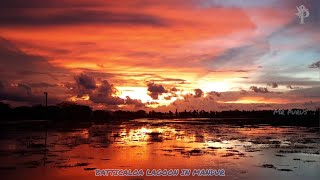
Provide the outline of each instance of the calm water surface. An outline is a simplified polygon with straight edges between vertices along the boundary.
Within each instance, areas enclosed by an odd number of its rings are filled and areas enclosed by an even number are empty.
[[[174,119],[162,120],[139,119],[117,124],[94,125],[89,128],[70,130],[48,130],[47,151],[43,150],[45,131],[18,130],[13,128],[0,133],[0,176],[12,179],[69,179],[73,178],[84,179],[107,178],[94,176],[94,169],[197,169],[224,169],[228,179],[240,179],[248,177],[271,177],[278,180],[287,177],[298,176],[302,179],[315,179],[320,176],[320,141],[319,132],[316,128],[293,127],[273,127],[265,125],[253,126],[244,126],[218,125],[210,123],[207,119]],[[118,179],[130,179],[128,176]],[[141,177],[147,180],[148,177]]]

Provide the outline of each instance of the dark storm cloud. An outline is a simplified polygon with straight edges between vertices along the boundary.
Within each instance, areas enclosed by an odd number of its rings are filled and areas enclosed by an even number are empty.
[[[172,89],[171,87],[171,92],[176,92],[180,90],[175,87],[173,87]]]
[[[20,102],[24,102],[30,104],[30,105],[35,104],[39,104],[44,103],[44,97],[42,93],[33,93],[31,87],[25,84],[20,83],[16,84],[0,81],[0,101],[4,100],[9,101]],[[48,100],[51,104],[55,104],[59,102],[59,100],[54,96],[49,96]]]
[[[148,93],[151,98],[155,100],[158,99],[158,96],[164,94],[162,93],[167,93],[167,91],[164,87],[163,85],[158,85],[154,83],[151,83],[147,84],[148,89],[146,90],[150,93]]]
[[[75,84],[66,83],[65,86],[71,89],[71,94],[76,94],[79,98],[83,95],[89,95],[90,99],[93,103],[99,103],[107,105],[133,105],[136,107],[142,107],[145,105],[140,101],[142,100],[132,99],[127,96],[125,100],[117,96],[116,95],[118,91],[115,87],[106,80],[103,80],[99,81],[100,86],[96,85],[96,81],[94,77],[84,73],[81,74],[76,76],[75,77]]]
[[[199,98],[203,96],[204,94],[204,92],[200,89],[194,89],[195,95],[194,96],[195,98]]]
[[[250,89],[257,93],[269,93],[269,90],[267,88],[263,87],[251,86]]]
[[[278,86],[278,84],[273,82],[274,83],[268,83],[267,85],[273,88],[277,88]]]
[[[134,105],[136,107],[143,107],[146,105],[143,104],[141,100],[137,99],[131,99],[128,95],[127,97],[126,95],[125,104],[130,105]]]
[[[90,100],[95,103],[102,103],[108,105],[119,105],[124,104],[125,100],[118,97],[111,97],[113,96],[109,97],[104,95],[105,94],[101,94],[97,93],[99,94],[91,94],[90,96]]]
[[[116,12],[104,10],[105,11],[99,10],[77,9],[65,9],[67,8],[53,10],[49,9],[38,9],[35,12],[33,9],[9,8],[2,8],[0,12],[0,24],[4,26],[37,26],[60,25],[71,25],[94,24],[114,24],[137,25],[145,25],[160,26],[164,26],[165,24],[164,20],[150,15],[135,13]]]
[[[290,85],[285,86],[289,89],[295,89]]]
[[[240,89],[239,93],[240,91],[240,95],[244,95],[248,93],[247,92],[246,90]]]
[[[211,92],[206,93],[211,96],[215,96],[220,97],[221,95],[221,93],[219,92],[213,91],[209,91]]]
[[[82,87],[89,90],[91,89],[95,89],[96,87],[96,83],[93,77],[90,76],[86,74],[83,73],[75,77],[75,80],[78,86]]]
[[[320,68],[320,61],[316,62],[310,65],[309,68]]]
[[[111,96],[117,91],[114,87],[113,85],[109,84],[110,83],[106,80],[104,80],[100,86],[94,91],[93,91],[89,94],[90,98],[90,100],[94,102],[95,103],[103,103],[109,105],[117,105],[124,104],[124,99],[114,96]]]
[[[109,82],[105,80],[101,83],[103,84],[97,89],[98,90],[93,92],[88,96],[90,96],[90,100],[94,102],[95,103],[103,103],[107,105],[133,105],[136,107],[143,107],[145,106],[140,99],[132,99],[128,96],[124,99],[121,98],[116,96],[112,96],[117,92],[117,89],[112,85],[108,83]]]
[[[115,87],[106,80],[104,80],[102,81],[102,85],[100,85],[100,87],[96,90],[100,93],[104,94],[108,96],[110,96],[117,92],[117,88],[116,90]]]

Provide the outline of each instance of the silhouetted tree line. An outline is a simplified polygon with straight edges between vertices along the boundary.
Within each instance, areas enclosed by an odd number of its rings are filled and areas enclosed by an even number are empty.
[[[91,120],[92,112],[91,108],[87,106],[79,105],[72,103],[61,103],[55,106],[50,106],[46,107],[42,105],[36,105],[31,107],[25,106],[18,107],[12,108],[7,104],[1,103],[0,101],[0,106],[1,118],[2,116],[4,120],[47,120],[66,121],[64,120],[73,121],[86,121]]]
[[[94,111],[88,106],[67,102],[63,102],[54,106],[50,106],[46,107],[41,105],[37,105],[30,107],[25,106],[12,108],[10,105],[0,102],[0,107],[1,119],[9,121],[12,120],[51,120],[59,122],[103,122],[124,120],[128,120],[138,118],[214,118],[214,123],[245,124],[261,124],[284,125],[319,126],[320,119],[319,115],[319,111],[315,111],[299,109],[276,110],[242,111],[237,110],[221,111],[206,111],[202,110],[200,111],[196,110],[190,111],[185,110],[181,112],[176,111],[162,112],[151,111],[147,113],[145,110],[131,111],[126,111],[120,110],[116,111],[96,110]]]
[[[99,110],[92,110],[90,106],[81,105],[69,102],[63,102],[54,106],[48,106],[46,107],[42,105],[28,106],[14,107],[13,109],[10,105],[0,102],[0,109],[1,119],[10,121],[11,120],[51,120],[59,122],[88,122],[93,121],[97,122],[101,121],[101,122],[117,120],[125,120],[137,118],[147,117],[146,111],[140,110],[134,112],[130,111],[122,111],[122,110],[111,112],[113,111]]]

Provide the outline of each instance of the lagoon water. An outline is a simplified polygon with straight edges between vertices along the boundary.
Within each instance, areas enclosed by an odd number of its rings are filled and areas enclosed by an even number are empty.
[[[13,128],[2,130],[0,137],[0,175],[9,179],[68,179],[72,178],[83,179],[108,178],[106,177],[95,177],[95,169],[141,169],[145,170],[150,169],[224,169],[227,179],[239,179],[251,177],[256,178],[265,178],[282,179],[290,177],[297,177],[301,179],[317,179],[320,175],[320,136],[318,128],[294,127],[274,127],[266,125],[242,126],[212,124],[210,119],[137,119],[120,123],[110,123],[102,125],[93,125],[89,128],[71,129],[52,129],[48,131],[47,151],[43,148],[45,131],[24,130]],[[138,177],[118,177],[118,179],[130,179]],[[151,179],[145,176],[138,179]]]

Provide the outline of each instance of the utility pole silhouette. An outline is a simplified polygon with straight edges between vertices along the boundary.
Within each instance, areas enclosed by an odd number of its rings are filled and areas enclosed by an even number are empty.
[[[48,92],[44,92],[45,96],[45,107],[47,107],[47,102]]]
[[[48,127],[48,122],[45,122],[45,144],[44,148],[45,146],[44,153],[43,163],[44,167],[46,163],[47,145],[48,132],[48,128],[47,125]],[[47,102],[48,92],[44,92],[45,96],[45,117],[47,121]]]

